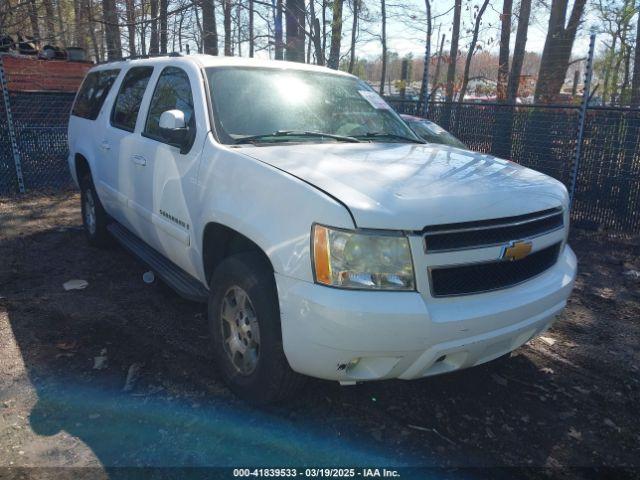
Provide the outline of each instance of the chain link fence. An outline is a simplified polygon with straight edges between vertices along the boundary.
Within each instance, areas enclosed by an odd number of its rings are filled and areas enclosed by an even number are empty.
[[[427,110],[426,117],[452,132],[472,150],[510,159],[518,163],[545,173],[561,181],[571,190],[580,119],[578,106],[543,106],[510,104],[432,103]],[[594,229],[602,228],[631,233],[640,233],[640,109],[589,107],[586,112],[575,185],[572,213],[574,225]],[[419,107],[418,102],[390,101],[391,105],[400,113],[416,114]]]
[[[640,110],[617,108],[591,107],[586,109],[583,132],[580,142],[579,129],[581,118],[579,106],[530,105],[493,103],[430,103],[426,116],[450,131],[475,151],[499,156],[546,173],[563,182],[570,190],[573,183],[577,144],[582,145],[575,175],[575,191],[572,214],[574,225],[594,229],[602,228],[629,233],[640,233]],[[12,92],[5,88],[6,102],[0,102],[0,196],[20,194],[20,175],[26,192],[66,188],[72,184],[67,165],[66,129],[74,93]],[[389,101],[398,112],[415,114],[420,106],[414,101]],[[21,168],[16,169],[16,155]],[[12,133],[16,149],[12,144]]]

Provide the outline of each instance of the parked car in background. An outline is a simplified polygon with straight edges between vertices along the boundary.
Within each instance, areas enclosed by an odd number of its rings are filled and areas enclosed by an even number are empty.
[[[216,366],[232,390],[245,399],[259,403],[275,401],[291,394],[303,375],[348,383],[396,378],[416,379],[478,365],[503,356],[546,330],[565,306],[576,276],[577,260],[568,244],[569,200],[567,189],[555,179],[506,160],[421,140],[373,89],[353,75],[307,64],[205,55],[190,55],[110,62],[92,68],[77,95],[69,123],[69,168],[80,189],[85,234],[92,245],[106,245],[112,236],[148,264],[158,276],[186,298],[208,304],[209,332]],[[447,133],[435,134],[452,142]]]
[[[468,149],[467,146],[453,135],[435,123],[423,118],[406,114],[401,114],[400,116],[419,137],[429,143],[435,143],[442,144],[464,149]]]

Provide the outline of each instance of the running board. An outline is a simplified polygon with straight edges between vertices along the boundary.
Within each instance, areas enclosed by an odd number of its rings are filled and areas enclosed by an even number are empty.
[[[149,266],[152,271],[166,283],[176,291],[179,295],[188,300],[203,303],[207,303],[209,293],[199,281],[152,248],[123,226],[114,222],[107,227],[112,236],[127,250]]]

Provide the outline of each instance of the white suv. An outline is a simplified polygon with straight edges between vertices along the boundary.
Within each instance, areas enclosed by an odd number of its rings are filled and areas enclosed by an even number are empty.
[[[392,378],[414,379],[477,365],[506,354],[547,329],[566,304],[576,273],[576,257],[567,244],[569,219],[567,190],[556,180],[508,161],[444,145],[428,144],[417,138],[402,120],[366,83],[349,74],[302,64],[195,55],[123,61],[96,66],[88,74],[76,98],[69,126],[69,167],[81,190],[84,226],[91,245],[104,245],[114,236],[183,296],[208,303],[211,337],[217,365],[234,392],[257,403],[276,400],[289,393],[304,375],[348,383]]]

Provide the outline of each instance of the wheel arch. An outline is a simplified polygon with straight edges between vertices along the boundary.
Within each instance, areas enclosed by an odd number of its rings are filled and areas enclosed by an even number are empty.
[[[254,241],[248,237],[232,228],[216,222],[210,222],[205,225],[202,238],[202,258],[205,277],[207,284],[210,283],[213,273],[223,260],[235,254],[252,252],[258,254],[272,272],[274,271],[273,263],[265,251]]]
[[[74,156],[74,165],[73,169],[76,176],[77,182],[79,186],[81,180],[86,173],[92,174],[91,167],[89,160],[81,153],[76,153]]]

